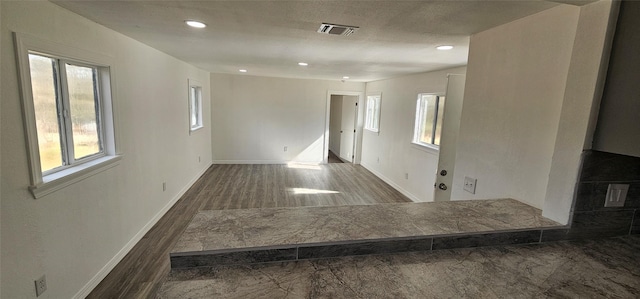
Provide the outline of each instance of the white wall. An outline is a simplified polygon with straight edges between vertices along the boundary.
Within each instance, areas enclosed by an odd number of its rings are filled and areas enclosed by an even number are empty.
[[[43,274],[47,275],[48,291],[40,298],[70,298],[75,295],[84,297],[146,231],[211,162],[211,145],[210,118],[205,114],[205,129],[188,135],[187,78],[196,79],[203,84],[204,111],[210,110],[209,74],[158,51],[90,21],[46,1],[1,1],[1,72],[1,160],[3,172],[1,188],[1,248],[2,298],[35,298],[34,280]],[[13,31],[114,57],[115,64],[112,72],[117,138],[123,159],[119,165],[35,201],[27,189],[29,182],[28,166],[12,36]],[[162,191],[162,181],[167,182],[167,192]]]
[[[417,93],[445,93],[447,82],[447,73],[464,74],[466,69],[462,67],[401,77],[366,83],[367,94],[381,92],[380,134],[364,130],[362,146],[362,165],[410,198],[415,201],[433,201],[433,186],[435,182],[435,174],[437,169],[438,157],[437,151],[431,151],[423,149],[419,146],[412,144],[416,107]],[[405,180],[405,173],[408,173],[409,178]]]
[[[2,45],[4,39],[0,38],[0,74],[2,74],[4,69],[3,66],[4,63],[1,58],[2,56]],[[2,214],[0,209],[0,248],[2,248]],[[0,270],[0,298],[2,295],[2,274]],[[2,134],[0,129],[0,157],[2,152]],[[0,80],[0,102],[2,99],[2,83]],[[2,159],[0,159],[0,178],[2,178]],[[0,182],[0,204],[2,201],[2,185]],[[2,122],[2,105],[0,105],[0,125]],[[3,22],[0,21],[0,32],[3,32]],[[0,17],[2,14],[2,5],[0,5]],[[0,253],[0,265],[2,265],[2,257]],[[1,208],[1,203],[0,206]]]
[[[276,78],[241,75],[211,74],[212,106],[212,137],[213,143],[212,148],[214,163],[283,163],[291,161],[313,163],[323,162],[324,154],[324,143],[325,137],[328,91],[364,91],[364,83],[317,80]],[[289,147],[285,153],[284,146]]]
[[[467,76],[454,175],[452,199],[466,199],[513,198],[538,208],[543,206],[554,148],[569,66],[580,8],[568,5],[562,5],[471,36]],[[464,176],[477,178],[476,195],[463,191]]]
[[[611,39],[620,2],[600,1],[581,7],[570,65],[567,76],[567,81],[558,130],[554,146],[554,150],[543,209],[543,216],[561,223],[568,223],[570,219],[581,162],[581,155],[584,149],[589,147],[593,132],[591,128],[596,121],[599,100],[602,95],[610,48]]]
[[[342,111],[342,102],[343,96],[337,95],[331,95],[330,114],[329,144],[329,148],[335,155],[339,156],[340,152],[341,140],[340,129],[341,131]]]
[[[640,157],[640,85],[638,81],[640,74],[640,55],[636,52],[640,45],[640,2],[634,1],[623,1],[621,5],[619,21],[617,25],[607,78],[594,140],[593,149],[626,155]]]

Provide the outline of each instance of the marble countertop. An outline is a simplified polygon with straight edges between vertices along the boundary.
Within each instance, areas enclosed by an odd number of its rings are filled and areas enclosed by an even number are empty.
[[[159,292],[156,298],[377,298],[637,298],[640,293],[640,236],[630,236],[623,238],[573,242],[559,242],[514,246],[505,246],[352,257],[300,261],[295,263],[276,263],[173,270]]]
[[[173,249],[172,254],[184,254],[268,247],[288,246],[302,244],[328,244],[354,240],[372,240],[450,235],[558,227],[563,225],[541,216],[540,210],[512,199],[486,200],[362,205],[319,207],[273,208],[225,210],[207,210],[197,213]]]

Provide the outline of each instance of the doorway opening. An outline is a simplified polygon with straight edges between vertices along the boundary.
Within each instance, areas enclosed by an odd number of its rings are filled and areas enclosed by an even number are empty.
[[[362,117],[360,112],[363,93],[359,92],[335,91],[329,91],[327,97],[327,110],[325,136],[325,140],[324,163],[346,163],[359,164],[360,154],[360,143],[362,136]]]
[[[358,97],[347,95],[337,95],[333,94],[330,96],[329,119],[329,142],[328,146],[329,152],[327,156],[328,163],[353,163],[355,156],[355,146],[357,113]]]

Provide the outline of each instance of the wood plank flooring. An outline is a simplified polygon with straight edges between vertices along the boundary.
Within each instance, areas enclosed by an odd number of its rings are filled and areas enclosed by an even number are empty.
[[[237,209],[252,208],[351,205],[410,202],[410,200],[359,165],[344,163],[338,164],[316,165],[213,165],[158,222],[93,291],[87,298],[153,298],[170,271],[169,253],[194,215],[201,210]]]
[[[344,163],[336,154],[331,151],[329,151],[328,162],[329,163]]]

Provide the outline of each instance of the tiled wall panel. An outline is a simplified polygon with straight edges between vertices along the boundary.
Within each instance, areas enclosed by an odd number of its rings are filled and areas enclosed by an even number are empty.
[[[543,232],[542,240],[547,241],[567,239],[595,238],[625,235],[630,233],[640,233],[640,221],[637,216],[640,209],[640,158],[591,150],[585,152],[579,181],[577,187],[576,198],[571,226],[568,230],[550,230]],[[609,184],[629,184],[630,186],[624,207],[604,207],[606,194]]]

